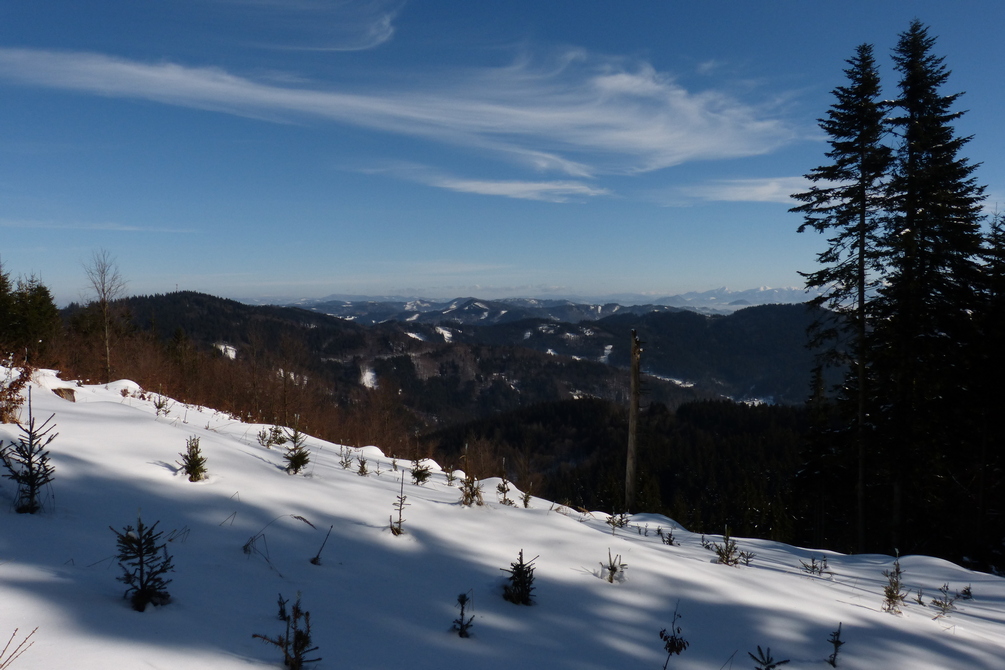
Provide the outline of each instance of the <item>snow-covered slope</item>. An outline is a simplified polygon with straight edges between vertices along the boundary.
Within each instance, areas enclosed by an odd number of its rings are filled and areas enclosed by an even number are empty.
[[[659,635],[678,606],[688,649],[670,661],[670,668],[710,669],[753,667],[747,652],[769,646],[775,659],[792,659],[787,668],[827,668],[828,637],[841,621],[844,641],[837,667],[866,669],[1005,668],[1005,580],[923,556],[902,557],[906,586],[930,599],[945,582],[955,591],[970,585],[974,596],[948,617],[909,601],[900,616],[882,611],[883,571],[892,568],[892,556],[851,556],[795,548],[763,540],[738,539],[739,548],[756,554],[748,568],[719,565],[698,536],[676,528],[677,546],[666,546],[655,531],[676,526],[663,516],[635,515],[629,527],[612,531],[602,513],[584,514],[532,497],[529,508],[499,505],[494,480],[484,482],[485,507],[464,507],[438,467],[425,487],[413,485],[404,461],[395,466],[374,447],[351,451],[367,460],[368,477],[340,466],[340,447],[310,438],[312,461],[305,475],[285,474],[281,448],[264,449],[255,438],[260,428],[207,409],[172,404],[166,417],[129,382],[75,388],[76,403],[58,397],[47,389],[70,385],[43,371],[33,389],[34,414],[41,419],[54,413],[59,435],[50,447],[55,476],[45,513],[32,516],[12,512],[13,483],[0,481],[0,646],[17,626],[19,639],[37,626],[33,646],[11,667],[47,670],[128,668],[201,669],[280,668],[279,650],[251,636],[283,632],[277,617],[277,595],[301,600],[311,615],[320,668],[659,669],[666,658]],[[174,538],[168,546],[175,560],[170,604],[137,613],[123,599],[113,531],[135,523],[138,515]],[[521,549],[536,560],[536,605],[516,606],[501,598],[504,572]],[[192,435],[199,437],[211,473],[207,482],[189,483],[175,464]],[[473,637],[464,640],[450,631],[459,593],[473,596]],[[402,476],[407,503],[403,536],[395,537],[387,529]],[[610,584],[599,575],[610,551],[628,565],[624,579]],[[800,561],[827,558],[832,575],[812,576],[800,569]],[[330,526],[332,530],[319,565],[311,564]],[[18,435],[16,426],[2,425],[0,435],[9,442]],[[241,548],[260,533],[251,555]]]

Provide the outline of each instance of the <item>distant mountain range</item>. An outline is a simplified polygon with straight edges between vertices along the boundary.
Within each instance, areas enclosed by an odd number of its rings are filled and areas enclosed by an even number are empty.
[[[527,319],[540,319],[569,323],[593,321],[620,314],[642,315],[654,312],[672,312],[685,310],[708,314],[728,314],[744,307],[772,304],[789,304],[805,302],[816,295],[797,288],[762,288],[739,291],[732,291],[724,287],[703,292],[694,292],[657,298],[636,294],[621,294],[595,298],[513,298],[490,300],[467,297],[445,301],[401,296],[372,296],[334,295],[319,299],[303,299],[289,305],[368,325],[391,321],[432,324],[447,323],[474,325],[486,325],[510,323]]]

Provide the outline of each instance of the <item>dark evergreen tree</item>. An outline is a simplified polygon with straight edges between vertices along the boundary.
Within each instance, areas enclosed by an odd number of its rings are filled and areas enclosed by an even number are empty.
[[[867,372],[870,358],[867,343],[869,324],[869,303],[881,276],[878,242],[885,199],[885,183],[892,161],[892,150],[882,143],[888,131],[884,121],[888,105],[881,100],[880,80],[871,45],[862,43],[848,62],[848,85],[833,90],[836,101],[819,125],[830,138],[829,164],[815,168],[806,176],[813,184],[809,191],[792,195],[803,204],[791,210],[804,215],[804,223],[797,229],[802,232],[809,228],[830,235],[827,248],[816,257],[821,269],[804,275],[807,287],[823,289],[823,293],[810,304],[829,307],[830,312],[822,311],[814,327],[811,345],[826,345],[825,356],[830,363],[848,364],[849,378],[840,397],[852,418],[857,465],[856,490],[857,549],[864,550],[865,466]]]
[[[51,483],[54,475],[54,469],[49,460],[48,445],[59,435],[52,432],[55,427],[51,422],[55,415],[51,415],[39,425],[32,412],[30,387],[28,393],[28,424],[17,422],[22,434],[16,442],[4,447],[0,440],[0,460],[8,472],[3,476],[14,481],[17,486],[17,496],[15,502],[15,512],[35,514],[42,509],[42,490]]]
[[[12,353],[8,351],[12,334],[13,292],[11,281],[8,273],[4,271],[2,260],[0,258],[0,359],[6,354]]]
[[[60,330],[61,324],[60,314],[55,305],[50,290],[36,277],[20,278],[11,292],[9,279],[0,269],[0,341],[19,359],[25,356],[32,365],[36,364],[36,359],[50,347]]]
[[[916,20],[901,36],[892,56],[901,78],[891,124],[900,141],[888,189],[888,216],[881,245],[887,270],[877,295],[874,340],[877,426],[884,453],[885,476],[889,478],[890,547],[922,549],[930,531],[953,525],[938,523],[946,520],[950,452],[961,436],[953,411],[964,407],[969,395],[965,349],[976,336],[975,321],[983,191],[973,174],[976,167],[959,154],[970,138],[957,136],[952,125],[963,113],[951,110],[960,94],[943,95],[940,91],[950,75],[941,58],[930,53],[936,39]],[[903,543],[910,533],[910,544]]]
[[[138,517],[136,529],[129,525],[121,532],[109,527],[116,534],[119,564],[124,573],[118,579],[128,585],[123,597],[130,598],[132,606],[136,611],[143,612],[149,603],[158,606],[170,603],[170,595],[166,589],[171,580],[163,578],[166,573],[173,571],[172,557],[167,553],[166,543],[159,543],[163,532],[154,532],[159,521],[148,527]]]

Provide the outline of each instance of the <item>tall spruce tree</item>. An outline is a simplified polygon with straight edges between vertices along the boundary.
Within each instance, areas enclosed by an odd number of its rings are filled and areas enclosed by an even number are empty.
[[[924,25],[915,20],[901,36],[892,56],[901,81],[890,124],[899,141],[888,190],[888,216],[881,245],[887,270],[877,296],[873,350],[879,354],[875,362],[876,412],[890,488],[890,547],[917,548],[939,539],[922,535],[939,528],[939,514],[947,509],[948,453],[958,443],[953,411],[964,406],[967,393],[965,343],[976,337],[975,322],[983,188],[973,175],[976,167],[959,153],[971,138],[957,136],[952,125],[964,112],[951,111],[960,94],[942,95],[940,91],[950,75],[941,58],[931,54],[935,41]]]
[[[867,336],[870,330],[869,303],[878,285],[881,267],[878,246],[882,214],[886,198],[885,183],[892,161],[892,150],[883,143],[888,130],[885,124],[887,106],[881,99],[880,81],[871,44],[859,45],[845,72],[849,83],[833,90],[836,101],[819,124],[829,137],[830,150],[826,154],[831,163],[813,169],[806,177],[813,184],[809,191],[792,195],[803,204],[790,210],[805,215],[799,233],[809,229],[828,234],[828,247],[816,256],[821,268],[811,273],[803,273],[807,287],[824,290],[811,304],[830,308],[815,325],[810,345],[823,346],[824,357],[830,362],[848,366],[848,377],[839,398],[853,422],[851,437],[856,460],[856,541],[859,551],[865,551],[865,468],[867,429],[866,401],[867,375],[870,359]]]

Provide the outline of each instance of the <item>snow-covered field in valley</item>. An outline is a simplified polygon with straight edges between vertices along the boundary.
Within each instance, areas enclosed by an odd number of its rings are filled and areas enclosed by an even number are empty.
[[[893,568],[893,556],[853,556],[796,548],[764,540],[737,538],[739,550],[755,553],[749,566],[723,566],[695,535],[662,516],[639,514],[613,533],[604,513],[581,513],[537,498],[512,506],[498,504],[497,479],[483,481],[485,506],[464,507],[438,466],[425,486],[412,484],[409,461],[393,462],[374,447],[351,451],[351,468],[343,469],[338,445],[309,438],[311,461],[303,475],[284,472],[283,447],[263,448],[256,437],[265,426],[244,424],[214,410],[168,403],[168,415],[158,414],[153,400],[131,382],[79,387],[41,370],[32,385],[33,411],[39,422],[53,413],[58,435],[49,448],[55,475],[39,515],[14,513],[15,483],[0,479],[0,648],[17,627],[15,644],[37,626],[32,645],[9,667],[40,670],[144,668],[212,670],[282,667],[282,653],[251,634],[274,636],[285,631],[277,616],[277,596],[300,600],[311,616],[318,668],[489,669],[660,669],[667,659],[659,633],[670,626],[675,607],[688,648],[669,662],[670,669],[754,668],[749,652],[769,647],[775,660],[791,659],[786,668],[830,668],[828,636],[841,625],[840,669],[1005,669],[1005,580],[922,555],[901,557],[905,588],[911,591],[901,615],[883,611],[884,572]],[[138,515],[164,533],[174,565],[169,604],[137,613],[124,598],[113,530],[136,524]],[[501,598],[506,572],[521,550],[536,561],[535,605],[519,607]],[[177,464],[190,436],[196,436],[208,461],[208,480],[190,483]],[[945,583],[954,593],[970,586],[973,596],[943,618],[930,603]],[[450,631],[460,593],[471,596],[474,618],[469,639]],[[407,501],[403,535],[395,536],[388,529],[402,477]],[[622,579],[607,582],[600,569],[610,553],[627,565]],[[812,576],[800,566],[825,557],[831,572]],[[5,446],[20,435],[16,424],[0,425]],[[679,546],[664,545],[656,529],[673,530]],[[75,403],[57,396],[52,387],[74,389]],[[369,476],[358,475],[358,457],[365,457]],[[332,527],[318,565],[311,563]],[[913,602],[920,588],[926,604]]]

